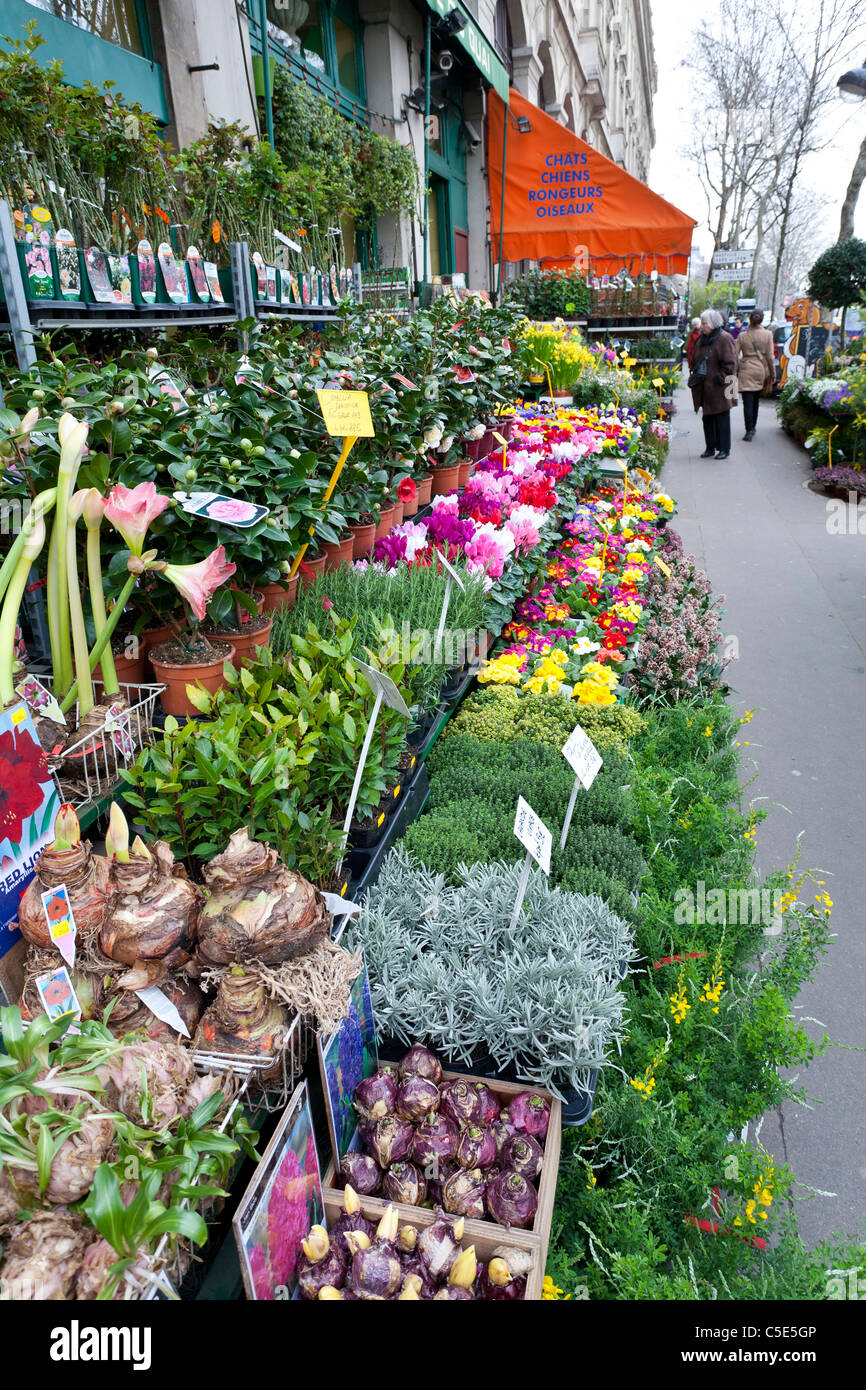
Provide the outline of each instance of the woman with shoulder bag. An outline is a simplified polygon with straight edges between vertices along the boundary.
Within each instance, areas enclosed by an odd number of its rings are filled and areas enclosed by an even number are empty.
[[[775,380],[775,365],[772,336],[769,330],[762,328],[763,312],[755,310],[749,316],[749,327],[737,341],[739,356],[738,383],[743,401],[745,429],[744,440],[750,442],[755,436],[760,396]]]
[[[701,316],[701,335],[694,347],[688,384],[692,392],[695,413],[702,410],[706,449],[699,457],[725,459],[729,457],[731,440],[730,425],[730,412],[737,399],[737,347],[731,335],[724,330],[724,317],[716,310],[707,308]]]

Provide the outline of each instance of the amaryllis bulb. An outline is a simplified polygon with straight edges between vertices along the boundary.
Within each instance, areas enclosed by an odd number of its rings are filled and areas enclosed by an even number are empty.
[[[152,856],[150,851],[139,835],[136,836],[131,846],[131,854],[143,858],[150,860]]]
[[[129,828],[125,817],[118,803],[113,802],[111,806],[109,826],[105,841],[106,857],[125,863],[130,861],[129,846]]]
[[[74,808],[71,803],[65,803],[61,805],[54,824],[54,840],[53,849],[58,850],[73,848],[79,844],[81,836],[80,823]]]

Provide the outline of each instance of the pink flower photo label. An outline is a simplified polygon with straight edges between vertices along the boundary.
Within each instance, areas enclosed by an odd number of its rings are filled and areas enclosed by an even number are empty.
[[[75,959],[77,930],[66,884],[61,884],[52,889],[42,892],[41,899],[50,937],[66,963],[71,967]]]
[[[269,508],[237,498],[209,492],[192,492],[176,491],[173,495],[183,511],[189,514],[219,523],[245,529],[253,526],[269,514]]]

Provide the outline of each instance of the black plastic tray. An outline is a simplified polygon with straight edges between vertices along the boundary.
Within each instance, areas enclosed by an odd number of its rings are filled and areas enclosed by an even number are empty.
[[[351,901],[357,902],[360,895],[376,881],[385,857],[407,828],[419,815],[429,795],[430,783],[424,764],[419,760],[417,773],[411,785],[404,794],[401,805],[395,814],[389,817],[382,837],[374,849],[370,851],[351,851],[347,861],[348,871],[346,897]]]

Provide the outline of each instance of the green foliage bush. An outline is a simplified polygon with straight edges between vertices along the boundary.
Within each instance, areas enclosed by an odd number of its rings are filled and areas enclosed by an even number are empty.
[[[577,272],[561,270],[545,271],[535,268],[516,278],[505,282],[504,302],[515,308],[522,309],[529,318],[543,320],[558,318],[582,318],[589,311],[590,297],[586,283]]]
[[[500,687],[477,692],[468,697],[445,730],[443,742],[463,732],[481,740],[506,740],[524,738],[561,748],[578,723],[604,756],[605,749],[625,756],[629,742],[645,725],[644,717],[634,707],[623,705],[597,709],[580,706],[560,695],[524,693],[512,687]]]

